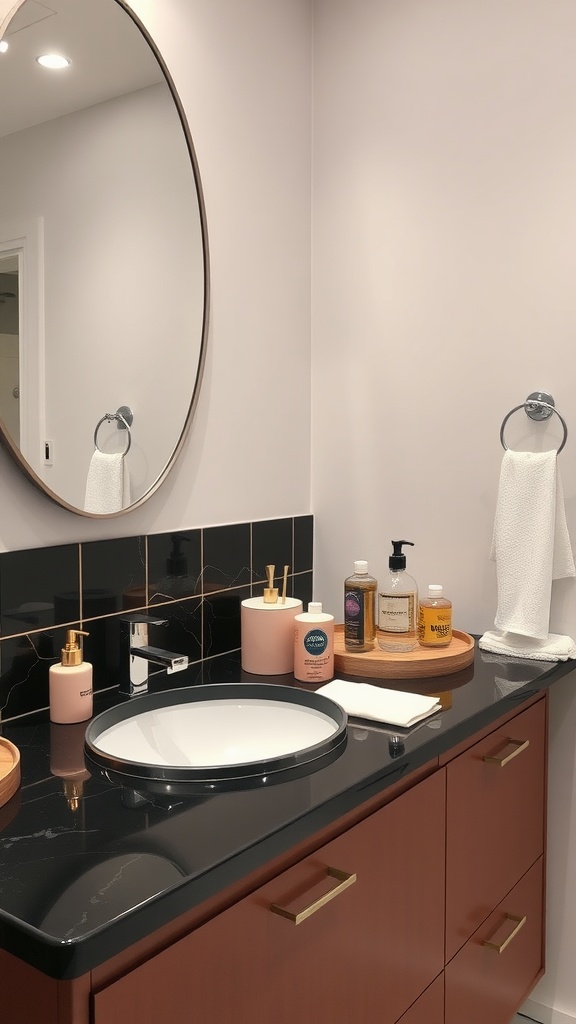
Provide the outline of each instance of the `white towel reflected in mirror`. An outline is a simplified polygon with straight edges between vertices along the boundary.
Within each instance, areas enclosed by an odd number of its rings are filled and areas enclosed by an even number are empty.
[[[130,487],[129,470],[123,453],[107,453],[95,449],[90,462],[87,479],[84,506],[85,511],[97,514],[108,514],[120,511],[130,505]]]

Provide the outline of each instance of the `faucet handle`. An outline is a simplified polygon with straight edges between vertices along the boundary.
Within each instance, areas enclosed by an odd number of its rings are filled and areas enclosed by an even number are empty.
[[[146,623],[156,625],[163,625],[167,623],[168,619],[160,619],[153,616],[140,613],[131,613],[120,617],[120,622],[131,623]]]
[[[150,625],[165,625],[167,620],[139,613],[135,613],[120,617],[120,639],[122,647],[129,650],[136,647],[148,646],[149,628]]]

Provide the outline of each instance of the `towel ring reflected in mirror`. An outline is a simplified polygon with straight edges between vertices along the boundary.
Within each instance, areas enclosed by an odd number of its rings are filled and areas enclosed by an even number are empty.
[[[562,416],[555,407],[554,400],[550,394],[543,392],[536,392],[530,394],[525,402],[515,407],[505,416],[500,429],[500,440],[504,450],[509,450],[504,439],[504,433],[506,424],[512,415],[521,409],[524,409],[527,415],[532,419],[540,421],[549,419],[553,412],[558,417],[562,425],[564,434],[562,441],[557,450],[557,454],[560,454],[566,443],[568,432],[567,424]]]
[[[127,443],[123,455],[125,456],[130,449],[132,440],[130,427],[133,418],[130,410],[126,406],[114,413],[105,413],[97,423],[94,433],[94,448],[104,454],[105,454],[98,444],[98,431],[104,422],[110,422],[116,420],[119,429],[126,429],[127,433]]]

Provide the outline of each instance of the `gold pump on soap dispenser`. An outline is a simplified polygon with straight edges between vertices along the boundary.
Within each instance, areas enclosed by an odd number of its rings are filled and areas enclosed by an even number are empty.
[[[55,723],[68,724],[84,721],[92,716],[93,704],[92,665],[83,661],[83,652],[78,637],[89,635],[86,631],[71,629],[66,631],[66,642],[61,652],[61,664],[51,666],[49,673],[50,720]]]

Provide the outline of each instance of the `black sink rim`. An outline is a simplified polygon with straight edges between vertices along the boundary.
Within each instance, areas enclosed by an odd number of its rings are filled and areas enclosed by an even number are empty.
[[[124,778],[133,786],[139,781],[165,783],[198,783],[204,785],[247,781],[282,775],[292,769],[301,769],[308,765],[314,770],[316,760],[322,762],[340,748],[344,749],[347,738],[347,714],[339,704],[319,693],[274,683],[232,683],[202,684],[155,693],[144,694],[102,712],[92,719],[85,731],[84,751],[87,758],[112,775],[115,781]],[[138,714],[180,704],[198,703],[207,700],[230,699],[232,695],[241,699],[265,699],[307,707],[327,715],[336,725],[335,731],[322,742],[274,758],[225,766],[176,766],[152,765],[121,758],[101,751],[97,746],[97,739],[107,729]]]

